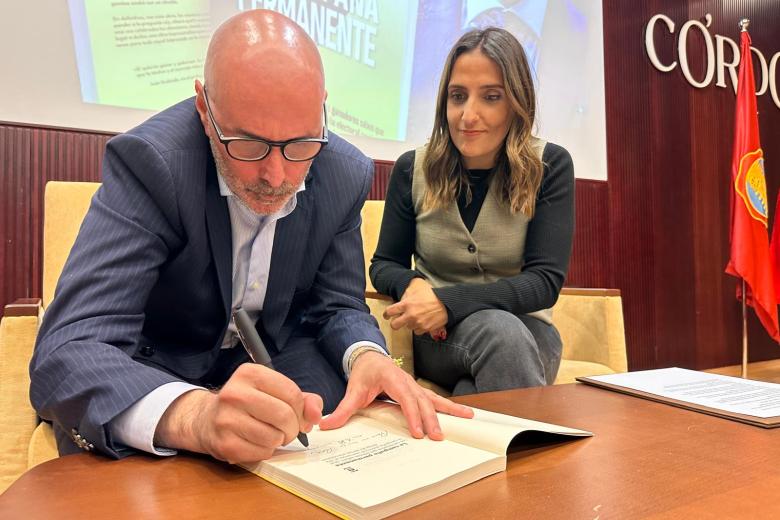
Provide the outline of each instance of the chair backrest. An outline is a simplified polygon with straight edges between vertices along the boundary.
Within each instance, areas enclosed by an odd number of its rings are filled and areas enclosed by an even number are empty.
[[[363,240],[363,249],[366,279],[366,291],[371,292],[375,291],[368,275],[368,270],[371,259],[375,251],[377,246],[384,208],[384,200],[368,200],[365,203],[361,213],[362,221],[361,228],[361,232]]]
[[[99,187],[101,183],[85,182],[71,182],[51,181],[46,184],[45,194],[44,213],[43,252],[43,293],[42,304],[45,309],[53,299],[57,281],[63,268],[91,202],[93,196]]]
[[[596,363],[604,365],[617,372],[627,372],[627,360],[621,296],[619,290],[613,289],[563,288],[553,311],[553,321],[561,336],[563,344],[562,359]]]

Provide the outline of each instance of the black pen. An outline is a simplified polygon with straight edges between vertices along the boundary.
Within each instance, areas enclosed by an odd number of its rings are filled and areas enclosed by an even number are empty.
[[[260,364],[270,369],[274,370],[270,356],[264,344],[247,313],[240,308],[233,312],[233,320],[238,332],[239,338],[250,358],[255,363]],[[300,432],[296,438],[307,448],[309,444],[308,439],[304,432]]]

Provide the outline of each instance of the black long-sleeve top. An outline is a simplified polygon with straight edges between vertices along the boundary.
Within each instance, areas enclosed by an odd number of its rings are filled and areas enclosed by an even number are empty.
[[[448,327],[475,312],[484,309],[500,309],[519,315],[551,307],[555,303],[567,273],[573,238],[574,222],[574,181],[573,164],[569,154],[564,148],[548,142],[543,152],[544,174],[537,196],[535,213],[528,226],[521,273],[490,283],[466,283],[434,288],[434,292],[448,310]],[[400,156],[396,162],[390,177],[377,249],[371,261],[370,276],[376,290],[399,300],[413,278],[423,275],[410,268],[416,240],[416,218],[412,197],[412,179],[415,151],[409,151]],[[469,231],[473,229],[488,190],[492,170],[470,170],[471,200],[467,203],[466,191],[462,189],[457,202],[461,218]]]

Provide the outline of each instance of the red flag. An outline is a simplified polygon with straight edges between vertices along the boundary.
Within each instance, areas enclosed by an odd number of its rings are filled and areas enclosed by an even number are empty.
[[[746,289],[745,302],[753,308],[767,332],[775,341],[779,341],[777,305],[773,275],[773,269],[769,253],[768,226],[768,206],[763,154],[760,144],[754,77],[750,48],[751,40],[746,30],[741,35],[741,55],[735,117],[735,137],[731,171],[734,190],[731,197],[731,227],[730,232],[731,256],[725,272],[744,280]],[[741,298],[741,287],[737,287],[737,299]]]

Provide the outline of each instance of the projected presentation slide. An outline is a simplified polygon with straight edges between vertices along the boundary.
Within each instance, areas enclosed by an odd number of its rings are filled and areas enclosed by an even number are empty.
[[[159,110],[192,95],[192,78],[202,77],[203,61],[211,31],[208,2],[203,0],[140,0],[117,1],[95,0],[69,0],[82,95],[85,102],[153,110]]]
[[[193,79],[202,77],[203,60],[211,32],[221,21],[245,9],[264,8],[281,12],[300,24],[319,46],[325,67],[330,128],[340,134],[417,145],[424,143],[430,134],[441,71],[449,49],[461,34],[471,29],[498,26],[510,30],[524,46],[536,78],[538,97],[538,135],[564,145],[595,174],[585,176],[598,178],[605,167],[603,56],[601,45],[601,2],[597,0],[152,0],[68,0],[83,101],[91,103],[158,111],[193,94]]]

